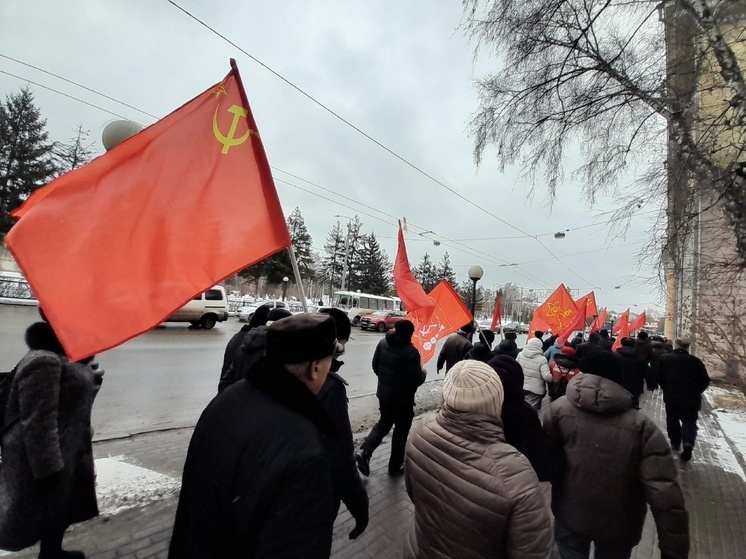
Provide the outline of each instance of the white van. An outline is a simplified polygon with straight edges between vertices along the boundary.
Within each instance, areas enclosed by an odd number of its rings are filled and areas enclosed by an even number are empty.
[[[166,322],[189,322],[194,326],[200,326],[205,329],[212,329],[217,322],[221,322],[227,320],[228,316],[228,304],[226,292],[224,288],[220,286],[215,286],[194,298],[165,321]]]

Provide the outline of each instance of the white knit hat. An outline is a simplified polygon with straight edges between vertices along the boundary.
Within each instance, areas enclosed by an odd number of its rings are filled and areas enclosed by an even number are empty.
[[[502,383],[496,372],[489,366],[482,362],[474,360],[462,360],[449,370],[445,378],[443,386],[443,393],[444,403],[451,409],[457,411],[480,413],[500,418],[504,395]]]

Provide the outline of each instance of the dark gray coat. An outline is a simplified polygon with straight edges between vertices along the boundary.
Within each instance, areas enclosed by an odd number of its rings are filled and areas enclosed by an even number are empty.
[[[19,363],[11,387],[6,414],[8,428],[1,438],[2,462],[0,469],[0,549],[15,551],[31,546],[45,536],[64,532],[71,524],[87,520],[98,515],[94,478],[94,465],[91,440],[91,412],[94,396],[94,373],[88,365],[68,363],[67,359],[49,351],[31,350]],[[59,475],[59,483],[51,491],[41,491],[37,481],[51,475]]]
[[[689,550],[688,516],[675,462],[666,438],[652,420],[632,407],[632,397],[621,385],[596,375],[580,373],[569,382],[566,395],[550,404],[545,410],[542,422],[553,463],[558,469],[557,478],[552,481],[552,507],[556,520],[573,532],[594,540],[621,547],[633,547],[640,541],[648,504],[655,519],[661,552],[677,559],[686,558]]]

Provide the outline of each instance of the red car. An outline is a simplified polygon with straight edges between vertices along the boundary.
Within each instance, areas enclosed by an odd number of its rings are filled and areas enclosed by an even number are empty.
[[[362,317],[359,323],[360,328],[364,330],[373,329],[384,332],[394,327],[396,322],[403,319],[405,315],[404,313],[397,311],[376,311]]]

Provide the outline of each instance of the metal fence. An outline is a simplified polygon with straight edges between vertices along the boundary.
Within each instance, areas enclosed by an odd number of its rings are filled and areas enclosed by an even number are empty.
[[[0,277],[0,297],[29,300],[36,300],[28,284],[24,278],[8,277]]]

